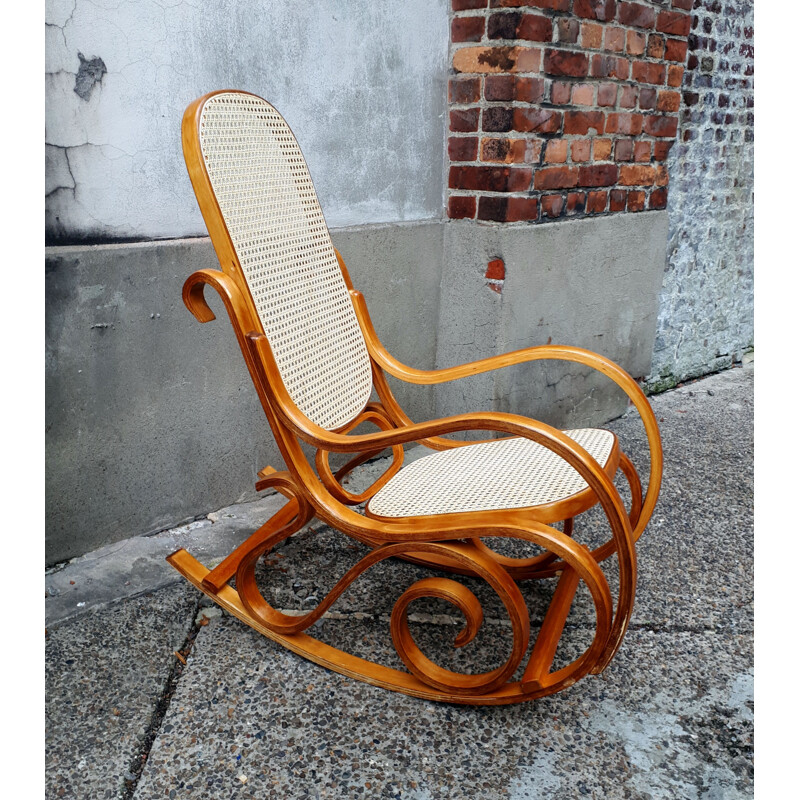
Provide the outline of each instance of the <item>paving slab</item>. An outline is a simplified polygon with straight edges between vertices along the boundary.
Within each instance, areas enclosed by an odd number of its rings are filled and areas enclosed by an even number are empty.
[[[197,602],[195,589],[178,585],[134,599],[47,630],[45,645],[46,667],[45,727],[46,797],[73,800],[93,800],[122,797],[135,782],[141,767],[141,756],[147,752],[147,738],[177,660],[173,652],[182,648],[192,625]]]
[[[752,655],[748,636],[723,634],[630,632],[624,649],[604,676],[587,679],[559,695],[523,705],[497,708],[470,708],[434,703],[392,693],[331,673],[291,654],[227,616],[214,620],[200,632],[135,794],[136,800],[167,797],[318,798],[326,797],[481,798],[738,798],[752,797]],[[339,628],[335,638],[380,638],[372,621],[325,622]]]

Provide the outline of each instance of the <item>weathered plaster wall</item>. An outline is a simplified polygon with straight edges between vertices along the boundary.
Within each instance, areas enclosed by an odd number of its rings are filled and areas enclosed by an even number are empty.
[[[668,206],[670,223],[667,267],[659,303],[658,330],[654,349],[652,370],[645,384],[654,391],[670,388],[681,381],[723,369],[741,360],[744,352],[754,346],[754,193],[754,131],[753,0],[695,0],[687,66],[682,89],[683,101],[678,141],[668,157],[671,185]]]
[[[148,239],[206,235],[187,176],[180,148],[180,121],[184,108],[195,98],[213,89],[240,88],[266,97],[281,111],[298,135],[331,227],[440,217],[443,200],[443,139],[447,73],[448,19],[446,0],[341,0],[286,0],[264,3],[207,3],[176,0],[46,0],[46,228],[49,243]]]

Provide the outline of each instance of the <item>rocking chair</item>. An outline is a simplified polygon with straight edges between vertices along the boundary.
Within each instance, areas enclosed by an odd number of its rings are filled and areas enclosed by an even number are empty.
[[[185,282],[182,299],[200,323],[215,319],[202,294],[207,284],[220,294],[286,468],[259,471],[256,490],[273,489],[287,497],[287,504],[217,566],[209,571],[182,548],[167,558],[171,565],[220,606],[266,636],[307,659],[353,678],[424,699],[466,704],[509,704],[549,695],[605,669],[620,646],[632,612],[636,580],[635,543],[651,518],[661,483],[662,455],[659,430],[647,400],[635,381],[617,365],[591,351],[558,345],[537,346],[451,368],[425,371],[402,365],[385,350],[375,334],[363,296],[353,286],[342,258],[334,248],[303,155],[288,124],[266,100],[240,91],[217,91],[199,98],[186,109],[182,125],[182,143],[190,178],[222,270],[198,270]],[[434,384],[541,359],[571,361],[601,371],[627,394],[643,420],[650,451],[649,478],[645,494],[636,470],[612,432],[596,429],[561,431],[533,419],[506,413],[468,413],[414,424],[390,391],[385,373],[412,384]],[[483,579],[499,597],[510,619],[510,654],[502,665],[481,674],[463,674],[441,667],[422,652],[409,629],[408,606],[418,598],[439,598],[458,608],[467,621],[454,646],[472,641],[482,623],[483,608],[473,592],[454,578],[438,576],[420,579],[402,593],[391,612],[390,633],[406,672],[358,657],[313,638],[307,631],[366,569],[393,556],[442,572]],[[255,579],[258,560],[315,518],[371,547],[313,610],[298,617],[280,612],[265,599]],[[584,581],[595,607],[594,637],[586,650],[566,666],[550,671],[579,582]],[[518,581],[559,576],[553,596],[528,659],[531,620]],[[592,550],[573,539],[573,519],[599,503],[609,524],[610,539]],[[391,465],[367,490],[353,494],[341,484],[348,473],[391,447]],[[511,557],[487,545],[502,536],[540,547],[532,557]],[[506,437],[467,443],[442,437],[452,433],[478,430],[504,433]],[[601,564],[613,554],[619,564],[616,607]],[[414,441],[435,451],[403,468],[403,445]],[[631,507],[627,511],[612,479],[620,469],[630,487]],[[334,473],[330,454],[357,454]],[[373,433],[351,433],[365,421],[380,429]],[[317,450],[313,466],[300,442]]]

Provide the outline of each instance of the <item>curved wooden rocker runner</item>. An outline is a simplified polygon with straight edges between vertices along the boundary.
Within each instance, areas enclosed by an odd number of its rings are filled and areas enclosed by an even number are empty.
[[[422,371],[400,364],[383,348],[374,331],[363,296],[353,289],[346,267],[333,246],[302,153],[284,118],[265,100],[237,90],[204,95],[187,108],[181,135],[188,171],[222,269],[195,271],[184,284],[183,300],[200,323],[215,319],[202,294],[207,285],[220,294],[287,469],[279,472],[267,467],[258,474],[257,490],[273,489],[287,497],[286,505],[211,571],[181,549],[167,560],[195,586],[254,629],[312,661],[359,680],[426,699],[471,704],[510,704],[554,693],[607,666],[621,644],[633,607],[636,578],[635,544],[652,515],[661,483],[662,455],[658,426],[643,392],[626,372],[600,355],[581,349],[554,345],[534,347],[448,369]],[[412,584],[396,602],[391,617],[391,638],[407,672],[376,664],[327,645],[305,633],[366,569],[393,556],[438,570],[484,579],[501,600],[511,622],[511,653],[503,665],[484,674],[461,674],[442,668],[422,653],[408,629],[408,607],[418,597],[445,599],[462,613],[466,622],[454,645],[471,642],[482,622],[482,607],[473,593],[454,578],[429,577]],[[386,373],[413,384],[435,384],[542,358],[569,361],[599,370],[626,392],[642,417],[651,452],[646,494],[635,469],[611,432],[592,429],[562,432],[540,422],[512,414],[482,412],[414,424],[401,409],[387,384]],[[256,561],[316,517],[372,548],[336,585],[315,609],[300,617],[283,614],[266,601],[255,580]],[[579,582],[585,582],[595,606],[595,634],[586,652],[566,666],[551,672],[556,649]],[[529,649],[530,621],[517,581],[559,576],[553,597],[520,680],[512,680]],[[608,542],[591,551],[572,539],[573,519],[599,503],[611,528]],[[394,458],[385,473],[367,490],[354,495],[341,485],[349,471],[389,448]],[[504,557],[486,544],[495,537],[511,537],[536,545],[544,551],[532,558]],[[508,436],[480,443],[456,442],[442,435],[469,430],[500,432]],[[619,563],[619,585],[615,604],[600,564],[613,555]],[[418,441],[435,452],[403,468],[403,444]],[[630,485],[632,505],[626,510],[612,480],[620,469]],[[334,474],[328,460],[331,453],[353,453],[353,458]],[[304,441],[317,450],[314,466],[299,444]],[[379,428],[376,433],[352,433],[365,421]],[[363,515],[352,507],[367,502]]]

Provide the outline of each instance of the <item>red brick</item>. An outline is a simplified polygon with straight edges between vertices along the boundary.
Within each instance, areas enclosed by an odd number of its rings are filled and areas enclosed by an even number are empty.
[[[604,43],[605,49],[614,52],[623,52],[625,45],[625,31],[623,28],[615,27],[606,27],[604,37]]]
[[[477,218],[481,220],[490,221],[505,222],[507,218],[508,197],[500,196],[482,196],[479,198]],[[500,287],[490,283],[490,287],[499,292]]]
[[[475,46],[458,48],[453,56],[453,67],[456,72],[465,73],[534,72],[538,71],[539,67],[541,54],[539,49],[532,48],[505,46]]]
[[[595,139],[593,144],[594,158],[595,161],[606,161],[610,159],[612,150],[612,139]]]
[[[535,108],[531,109],[515,108],[513,115],[513,124],[515,130],[523,132],[554,133],[558,131],[561,125],[562,113],[548,109]]]
[[[551,20],[547,17],[531,14],[525,14],[518,25],[516,38],[524,40],[543,42],[550,42],[552,39],[552,33],[553,29]]]
[[[531,103],[538,103],[542,101],[544,97],[544,88],[545,84],[544,79],[540,78],[526,77],[516,77],[514,84],[514,100]]]
[[[496,280],[505,280],[505,268],[504,261],[499,258],[491,260],[488,264],[485,274],[485,279]]]
[[[559,18],[557,21],[557,41],[560,43],[577,43],[580,29],[580,24],[578,20],[573,18]]]
[[[511,107],[492,106],[484,109],[481,124],[482,130],[488,132],[506,132],[512,129],[513,125],[513,116],[514,112]]]
[[[590,161],[591,156],[592,144],[592,140],[588,139],[583,140],[575,140],[571,142],[571,155],[572,161],[577,163]]]
[[[491,0],[491,7],[495,8],[502,7],[518,7],[527,6],[559,11],[568,11],[570,0]]]
[[[691,30],[691,16],[680,12],[670,11],[661,11],[658,15],[656,29],[661,32],[676,36],[688,36]]]
[[[581,24],[581,45],[583,48],[596,49],[600,49],[602,45],[603,35],[603,26],[598,24],[586,23]]]
[[[684,10],[691,10],[693,6],[694,0],[672,0],[672,7]]]
[[[660,85],[664,83],[666,76],[666,69],[664,65],[645,61],[634,61],[632,65],[632,79],[640,83],[644,83]]]
[[[620,108],[635,108],[638,99],[639,87],[637,86],[628,85],[622,87],[622,90],[619,102]]]
[[[665,51],[665,39],[663,36],[656,34],[651,34],[648,38],[647,55],[652,58],[660,59],[663,58]]]
[[[614,18],[616,7],[616,0],[574,0],[573,12],[576,16],[589,19],[604,21],[608,21]]]
[[[488,39],[501,39],[512,40],[517,38],[517,30],[521,17],[520,12],[513,12],[509,13],[494,13],[488,18],[487,35]]]
[[[645,205],[646,193],[641,190],[636,190],[632,191],[629,191],[627,197],[627,210],[631,212],[636,212],[644,210]]]
[[[592,76],[597,77],[605,77],[616,78],[622,80],[627,80],[629,73],[629,63],[627,59],[623,57],[595,55],[592,58]]]
[[[471,196],[451,196],[448,201],[448,217],[451,219],[474,218],[476,210],[476,199]]]
[[[652,7],[637,3],[627,2],[623,2],[619,4],[618,22],[623,25],[650,29],[654,27],[655,21],[655,13]]]
[[[571,215],[583,212],[585,208],[586,200],[586,195],[582,192],[571,192],[567,194],[566,211],[567,215]]]
[[[649,162],[651,157],[651,143],[648,141],[637,141],[634,145],[634,160],[637,162]]]
[[[448,94],[449,102],[456,104],[465,104],[478,102],[480,98],[480,78],[469,78],[465,79],[453,79],[448,82]]]
[[[672,138],[676,137],[678,120],[677,116],[661,116],[654,115],[646,117],[644,128],[646,133],[655,137],[667,137]]]
[[[634,136],[640,134],[642,130],[643,118],[641,114],[633,113],[608,113],[606,121],[606,131],[610,133],[620,133]]]
[[[470,10],[484,8],[488,5],[488,0],[452,0],[452,9],[455,11]]]
[[[681,96],[679,92],[675,91],[665,91],[658,91],[657,109],[660,111],[671,112],[679,112]]]
[[[554,195],[544,195],[541,199],[542,214],[553,219],[561,216],[564,208],[564,198],[560,195]]]
[[[574,134],[585,135],[589,134],[590,129],[594,129],[596,134],[602,134],[604,131],[604,125],[605,121],[603,112],[597,111],[591,111],[587,112],[579,111],[569,111],[564,113],[564,135]]]
[[[614,151],[614,160],[620,162],[631,161],[633,157],[633,139],[619,139],[615,142]]]
[[[602,164],[604,165],[581,166],[579,169],[579,176],[578,185],[588,187],[597,187],[614,185],[617,181],[618,167],[613,164]]]
[[[531,103],[539,103],[544,97],[544,78],[516,77],[512,75],[487,75],[484,81],[484,96],[487,101],[516,101]]]
[[[638,31],[629,30],[627,33],[627,52],[632,55],[641,55],[645,52],[647,39],[646,34]]]
[[[450,111],[450,131],[467,132],[477,131],[480,109],[476,108],[470,109],[455,109]]]
[[[624,165],[620,167],[619,180],[619,184],[625,186],[649,186],[653,184],[655,180],[655,168],[648,165]]]
[[[551,102],[555,104],[565,104],[570,102],[571,92],[571,84],[558,81],[554,81],[551,86]]]
[[[685,67],[676,65],[669,66],[667,84],[672,87],[677,87],[681,86]]]
[[[605,211],[608,200],[608,193],[605,191],[593,191],[588,193],[586,209],[587,213],[601,213]]]
[[[547,142],[545,152],[545,163],[565,163],[567,158],[567,140],[563,139],[555,139]]]
[[[560,167],[542,168],[537,170],[534,176],[534,188],[538,190],[546,189],[565,188],[571,188],[576,186],[578,182],[578,168],[565,166]]]
[[[510,101],[515,99],[515,91],[514,76],[510,75],[487,75],[484,79],[484,96],[487,101]]]
[[[658,164],[655,168],[655,179],[654,181],[655,185],[661,187],[669,184],[669,177],[667,167],[663,164]]]
[[[473,42],[480,41],[484,33],[485,21],[485,17],[480,16],[476,17],[457,17],[452,20],[451,27],[451,41],[455,43],[464,42]]]
[[[667,159],[669,151],[673,145],[675,141],[665,141],[657,141],[653,143],[653,158],[657,161],[664,161]]]
[[[610,191],[610,211],[614,212],[624,210],[626,205],[627,190],[616,189]]]
[[[612,83],[603,83],[598,86],[597,102],[598,106],[604,107],[613,106],[616,104],[617,94],[617,85]]]
[[[478,145],[478,139],[474,137],[450,137],[448,140],[448,155],[451,161],[473,161],[477,159]]]
[[[666,44],[665,56],[666,60],[683,63],[686,58],[687,52],[687,42],[676,39],[667,39]]]
[[[481,142],[481,160],[488,162],[519,163],[526,163],[530,164],[538,162],[541,152],[542,140],[530,139],[484,138]]]
[[[559,50],[546,49],[544,60],[544,72],[551,75],[561,75],[575,77],[583,77],[588,74],[589,64],[588,56],[579,52]]]
[[[576,105],[594,105],[594,86],[590,84],[574,84],[572,92],[572,103]]]
[[[478,166],[451,166],[449,173],[449,188],[474,191],[515,192],[526,191],[530,185],[532,170],[528,168],[521,168]]]
[[[508,203],[506,221],[510,222],[534,220],[538,219],[538,198],[512,197],[508,197]]]
[[[649,209],[663,209],[667,207],[667,202],[668,190],[665,188],[660,188],[652,191],[649,200]]]
[[[639,96],[639,109],[650,110],[655,108],[657,100],[657,93],[656,89],[648,87],[644,87],[640,89]]]

